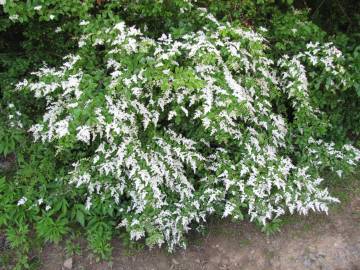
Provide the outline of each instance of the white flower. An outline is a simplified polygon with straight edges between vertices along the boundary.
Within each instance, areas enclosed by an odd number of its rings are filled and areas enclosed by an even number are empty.
[[[104,40],[99,38],[96,38],[96,39],[93,44],[93,46],[99,45],[103,45],[104,44]]]
[[[203,123],[203,124],[206,129],[210,127],[211,123],[210,119],[209,119],[206,117],[202,119]]]
[[[90,130],[91,131],[90,127],[85,125],[86,126],[81,126],[76,129],[78,131],[77,136],[76,136],[78,140],[86,143],[87,144],[91,143],[90,142],[91,136]]]
[[[42,6],[40,5],[38,5],[34,7],[34,10],[38,11],[42,9]]]
[[[51,207],[50,205],[46,205],[45,210],[48,211],[52,208]]]
[[[86,210],[90,210],[91,206],[92,206],[91,197],[87,197],[86,203],[85,204],[85,208]]]
[[[83,40],[79,40],[78,44],[79,48],[81,48],[86,45],[86,42]]]
[[[138,240],[145,236],[145,232],[142,230],[132,230],[130,233],[130,238],[133,240]]]
[[[62,28],[60,27],[56,27],[55,32],[56,33],[58,33],[62,31]]]
[[[227,202],[225,206],[224,212],[222,217],[224,218],[228,216],[232,213],[235,208],[234,204],[230,202]]]
[[[19,19],[19,15],[18,14],[14,14],[14,15],[9,16],[9,18],[11,21],[15,21]]]
[[[156,68],[161,67],[164,65],[162,62],[160,62],[155,65]]]
[[[268,30],[264,27],[260,26],[262,27],[259,27],[259,30],[263,32],[267,32]]]
[[[38,201],[38,205],[39,205],[43,204],[43,200],[44,202],[43,198],[39,198],[41,199],[38,199],[37,203]]]
[[[55,18],[55,15],[51,14],[50,16],[49,14],[49,19],[52,20],[56,19]]]
[[[188,110],[183,106],[182,105],[181,110],[186,114],[184,115],[188,116]]]
[[[171,70],[167,69],[162,71],[163,73],[163,74],[167,75],[171,72],[169,71]]]
[[[55,124],[55,131],[59,139],[69,134],[69,132],[68,128],[69,124],[67,119],[65,119],[60,121]]]
[[[27,200],[27,198],[26,197],[22,197],[18,202],[17,205],[20,206],[25,204]]]
[[[81,20],[79,24],[81,26],[85,26],[89,24],[89,21]]]
[[[170,120],[178,114],[174,111],[170,111],[168,115],[168,120]]]

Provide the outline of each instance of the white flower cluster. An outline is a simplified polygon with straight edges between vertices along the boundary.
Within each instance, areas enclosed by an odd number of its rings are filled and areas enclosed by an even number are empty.
[[[290,58],[290,57],[286,55],[278,61],[278,65],[283,69],[282,78],[282,87],[284,92],[285,90],[292,99],[293,107],[297,110],[303,109],[310,112],[315,111],[311,108],[308,90],[309,86],[308,77],[312,79],[316,76],[315,82],[319,84],[322,77],[320,73],[327,72],[332,76],[326,76],[327,82],[323,86],[327,89],[333,89],[336,85],[334,78],[340,78],[339,86],[345,86],[346,82],[342,78],[346,70],[337,61],[342,58],[342,53],[331,43],[325,43],[323,46],[318,43],[310,43],[307,44],[305,51],[297,54]],[[320,72],[307,74],[305,63],[306,62],[313,66],[320,68]]]
[[[105,200],[110,197],[124,217],[119,226],[124,226],[134,240],[151,236],[155,244],[167,243],[170,249],[182,244],[183,234],[190,229],[190,224],[204,222],[208,215],[222,208],[222,217],[241,218],[243,212],[252,220],[264,224],[288,211],[306,214],[310,211],[327,211],[328,203],[338,201],[319,186],[321,179],[316,168],[324,155],[355,164],[360,158],[359,151],[349,145],[340,151],[330,143],[317,143],[314,137],[306,150],[310,161],[297,161],[289,143],[297,135],[290,132],[287,117],[274,110],[273,97],[281,95],[292,101],[294,109],[310,116],[316,113],[309,98],[309,85],[303,58],[310,59],[312,64],[320,63],[330,72],[338,70],[335,61],[340,52],[328,44],[322,47],[310,43],[306,52],[291,58],[285,57],[278,62],[283,73],[279,76],[275,71],[277,66],[264,52],[264,38],[258,33],[219,23],[214,17],[199,11],[210,23],[197,32],[187,34],[177,39],[165,34],[158,39],[147,38],[137,29],[120,22],[111,27],[96,28],[82,37],[78,56],[70,56],[60,69],[43,68],[35,74],[40,78],[37,82],[20,82],[17,89],[29,88],[36,98],[46,98],[47,106],[42,122],[30,128],[36,140],[56,143],[60,148],[80,145],[87,150],[87,157],[75,162],[70,174],[70,184],[87,189],[86,209],[91,209],[95,196]],[[92,49],[95,54],[99,45],[105,48],[105,58],[96,74],[88,70],[87,61],[96,61],[85,52]],[[81,21],[80,26],[92,23]]]
[[[21,120],[22,114],[22,113],[16,109],[14,104],[10,103],[8,106],[7,111],[8,109],[8,116],[7,114],[9,126],[13,128],[17,128],[22,129],[23,127],[22,118]]]

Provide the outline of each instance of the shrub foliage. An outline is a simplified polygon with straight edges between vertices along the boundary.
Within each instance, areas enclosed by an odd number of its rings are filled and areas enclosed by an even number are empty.
[[[84,228],[91,247],[102,257],[109,256],[111,249],[109,242],[115,233],[122,231],[131,240],[144,239],[147,246],[164,244],[171,250],[178,246],[186,246],[186,232],[203,224],[212,215],[240,220],[247,218],[269,231],[285,213],[307,214],[310,210],[327,212],[330,203],[338,202],[322,183],[321,172],[331,169],[341,176],[360,162],[360,151],[347,142],[346,135],[350,126],[336,126],[342,119],[350,117],[347,111],[333,109],[335,100],[349,101],[347,95],[356,95],[356,84],[349,63],[355,60],[326,40],[326,34],[309,21],[302,21],[307,16],[296,12],[275,15],[267,28],[242,24],[240,20],[253,13],[239,11],[239,18],[230,17],[231,21],[219,20],[210,12],[228,12],[228,3],[209,3],[208,9],[201,3],[182,0],[170,1],[83,1],[20,2],[6,1],[1,19],[6,22],[1,35],[20,27],[21,49],[29,58],[14,56],[8,41],[3,46],[8,50],[2,61],[6,83],[2,83],[2,120],[5,128],[0,130],[0,152],[5,155],[16,155],[16,172],[4,174],[0,182],[0,223],[13,247],[18,249],[18,267],[28,267],[23,255],[31,250],[27,236],[34,230],[39,241],[58,242],[73,229],[75,223]],[[27,23],[45,26],[58,53],[54,56],[36,31],[32,38]],[[263,2],[262,12],[277,10],[275,4]],[[39,52],[32,56],[28,50],[40,42]],[[293,1],[284,1],[280,6],[289,8]]]

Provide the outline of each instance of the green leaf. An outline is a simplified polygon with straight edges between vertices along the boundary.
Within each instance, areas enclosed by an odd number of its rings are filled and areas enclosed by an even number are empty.
[[[83,228],[85,225],[85,217],[84,213],[80,210],[77,210],[76,215],[76,219],[80,224]]]

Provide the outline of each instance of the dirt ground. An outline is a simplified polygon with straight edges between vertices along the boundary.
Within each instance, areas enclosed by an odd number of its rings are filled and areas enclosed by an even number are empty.
[[[286,218],[286,224],[281,228],[281,232],[268,237],[252,224],[245,222],[235,224],[228,221],[210,222],[207,235],[203,236],[196,234],[189,236],[191,242],[187,250],[179,250],[173,254],[169,254],[163,249],[158,249],[135,251],[130,251],[122,246],[118,240],[114,240],[113,258],[111,262],[96,262],[95,257],[85,250],[79,255],[67,257],[63,247],[49,246],[45,248],[41,259],[43,263],[40,269],[45,270],[70,269],[64,267],[64,263],[73,270],[156,270],[253,270],[287,269],[296,270],[311,269],[334,270],[353,270],[360,269],[360,197],[354,197],[347,204],[333,209],[329,215],[311,215],[307,217],[292,217]]]

